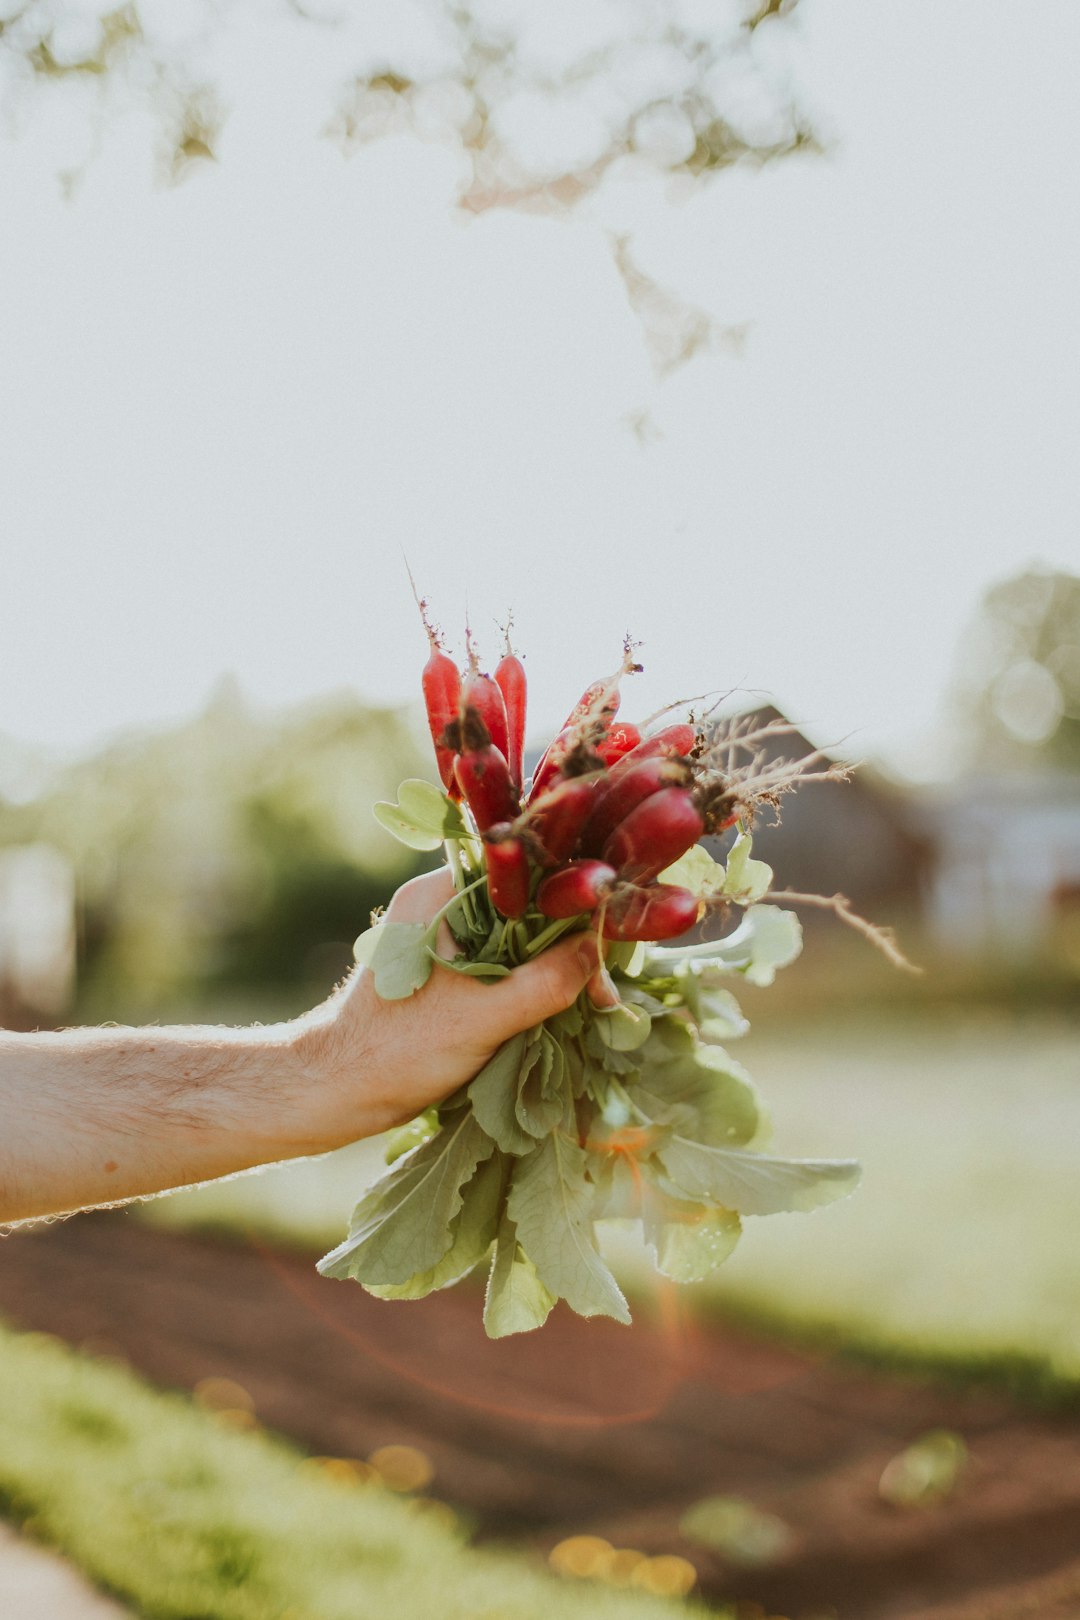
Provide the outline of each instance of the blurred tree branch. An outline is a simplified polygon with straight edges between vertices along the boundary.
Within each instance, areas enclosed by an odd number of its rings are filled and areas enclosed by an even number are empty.
[[[84,98],[97,97],[99,127],[114,106],[147,105],[159,127],[159,173],[170,183],[217,156],[229,96],[222,41],[240,38],[293,22],[297,52],[331,42],[342,68],[322,132],[348,156],[388,136],[406,134],[445,145],[460,157],[459,208],[474,215],[502,208],[565,215],[597,191],[611,173],[692,187],[737,164],[766,164],[820,145],[788,82],[782,53],[798,0],[548,0],[543,8],[512,4],[512,0],[399,0],[387,7],[351,4],[349,0],[127,0],[0,0],[0,106],[10,112],[32,104],[35,87],[78,85]],[[615,264],[645,335],[659,377],[720,340],[737,345],[742,335],[648,278],[622,236],[611,239]],[[81,171],[59,177],[70,195]]]
[[[466,160],[460,203],[474,213],[498,206],[567,209],[596,188],[613,165],[626,158],[654,172],[702,177],[742,161],[764,163],[816,145],[815,136],[758,42],[761,33],[786,26],[798,0],[735,0],[705,6],[698,0],[619,0],[617,5],[557,8],[538,26],[537,14],[493,0],[420,0],[402,5],[395,33],[381,13],[355,16],[344,0],[335,11],[303,4],[303,0],[131,0],[120,7],[106,0],[0,0],[0,57],[25,79],[135,81],[152,101],[167,90],[196,105],[191,128],[175,131],[178,155],[212,157],[223,120],[205,110],[219,104],[219,86],[199,78],[191,43],[245,10],[266,25],[291,14],[300,29],[338,29],[342,46],[342,91],[325,131],[348,152],[404,128],[457,145]],[[366,58],[350,73],[345,66],[350,56]]]

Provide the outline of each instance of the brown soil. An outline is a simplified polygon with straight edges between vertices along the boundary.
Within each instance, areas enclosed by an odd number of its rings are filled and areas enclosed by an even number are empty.
[[[744,1615],[839,1616],[841,1620],[1080,1620],[1080,1419],[1038,1417],[985,1390],[966,1392],[860,1370],[688,1320],[678,1291],[659,1295],[651,1315],[638,1309],[632,1330],[558,1311],[540,1333],[492,1344],[483,1336],[477,1292],[462,1287],[417,1303],[382,1303],[352,1285],[321,1280],[307,1259],[165,1233],[117,1211],[17,1233],[0,1244],[0,1312],[15,1322],[127,1360],[157,1383],[187,1389],[208,1376],[233,1378],[250,1392],[261,1420],[319,1454],[360,1458],[388,1442],[418,1445],[436,1464],[433,1492],[470,1518],[481,1538],[499,1538],[545,1551],[567,1534],[594,1533],[650,1553],[675,1552],[694,1561],[707,1596],[745,1602]],[[782,1519],[791,1533],[784,1553],[765,1567],[746,1567],[686,1542],[678,1525],[688,1505],[713,1494],[734,1495]],[[964,1437],[970,1460],[955,1491],[935,1506],[904,1510],[884,1502],[877,1487],[886,1463],[925,1431],[943,1427]]]

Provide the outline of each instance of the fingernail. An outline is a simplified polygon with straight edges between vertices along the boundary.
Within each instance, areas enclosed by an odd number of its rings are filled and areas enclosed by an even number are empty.
[[[596,1007],[600,1008],[616,1006],[621,998],[606,967],[601,967],[593,977],[589,987],[589,998]]]

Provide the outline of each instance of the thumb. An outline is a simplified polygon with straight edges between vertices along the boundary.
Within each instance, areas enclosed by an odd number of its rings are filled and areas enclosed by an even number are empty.
[[[570,1007],[600,965],[595,933],[590,932],[562,941],[539,954],[536,959],[514,969],[508,977],[485,989],[485,1016],[490,1012],[492,1029],[501,1025],[501,1041]]]

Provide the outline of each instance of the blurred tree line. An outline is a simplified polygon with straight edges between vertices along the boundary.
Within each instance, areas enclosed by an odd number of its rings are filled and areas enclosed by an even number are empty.
[[[1033,567],[993,585],[985,594],[977,615],[960,642],[953,698],[954,715],[967,734],[974,767],[994,771],[1080,772],[1080,577],[1046,567]]]
[[[427,759],[402,712],[365,707],[350,696],[333,697],[284,715],[262,715],[246,703],[234,682],[224,680],[203,713],[174,729],[126,738],[57,773],[42,794],[23,804],[0,803],[0,846],[43,843],[65,855],[75,872],[77,924],[76,1014],[92,1018],[161,1016],[159,1010],[258,992],[270,1001],[280,993],[325,995],[351,962],[351,942],[401,881],[431,862],[405,850],[379,828],[370,811],[376,798],[394,797],[401,778],[429,774]]]

